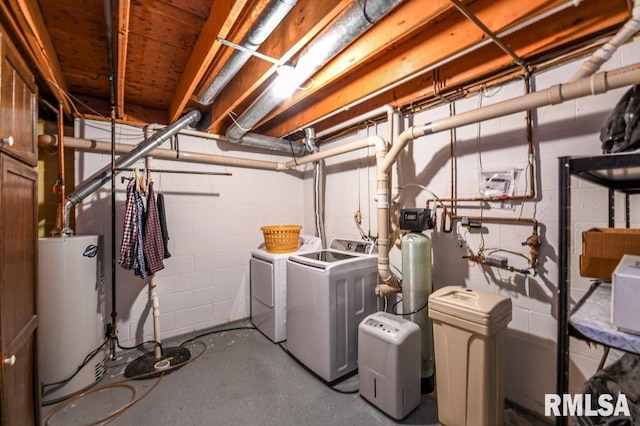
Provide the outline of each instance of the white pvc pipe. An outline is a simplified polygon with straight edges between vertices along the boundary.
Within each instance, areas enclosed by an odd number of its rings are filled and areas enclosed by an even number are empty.
[[[290,169],[302,165],[318,161],[326,158],[331,157],[356,150],[375,145],[376,136],[368,138],[360,140],[347,144],[315,153],[281,164],[282,169]]]
[[[247,159],[186,151],[177,152],[169,149],[157,148],[149,152],[149,156],[159,159],[206,164],[230,166],[278,171],[283,171],[293,169],[300,166],[327,158],[367,147],[385,143],[382,138],[375,136],[374,136],[320,152],[308,155],[285,163],[269,161]],[[111,144],[107,142],[66,137],[65,146],[70,148],[96,152],[110,152]],[[38,142],[41,147],[50,148],[56,146],[57,140],[54,135],[39,135]],[[117,154],[126,154],[133,150],[136,146],[123,144],[116,144],[115,149]]]
[[[185,151],[177,151],[161,148],[156,148],[147,154],[157,159],[176,160],[186,162],[240,167],[270,170],[279,170],[279,163],[268,161],[247,159]],[[111,148],[111,143],[93,140],[65,137],[65,147],[87,151],[102,152],[110,152]],[[56,137],[52,135],[40,135],[38,138],[39,145],[43,147],[55,147],[57,143]],[[116,154],[127,154],[133,150],[136,146],[124,144],[116,144],[115,148]]]
[[[388,196],[383,181],[396,161],[398,156],[408,143],[419,137],[477,122],[547,105],[559,104],[565,101],[585,96],[603,93],[609,90],[640,83],[640,64],[635,64],[609,72],[599,73],[572,83],[553,86],[546,90],[529,94],[499,103],[431,122],[421,126],[413,126],[401,133],[384,158],[377,162],[378,184],[378,229],[379,253],[378,267],[380,276],[383,283],[376,286],[375,291],[377,296],[382,297],[401,291],[397,281],[389,271],[388,258],[384,258],[383,253],[388,255],[389,247],[388,218]]]
[[[571,83],[555,85],[545,90],[524,95],[523,96],[484,107],[438,120],[419,126],[413,126],[402,133],[394,144],[381,165],[384,172],[388,172],[400,153],[409,142],[422,136],[478,122],[548,105],[554,105],[569,100],[591,95],[601,94],[611,90],[640,83],[640,63],[607,72],[598,73]]]
[[[585,77],[590,76],[598,70],[602,64],[609,60],[618,48],[625,43],[640,30],[640,2],[635,0],[632,9],[631,17],[611,39],[597,50],[590,58],[583,63],[581,67],[568,82],[573,82]]]
[[[148,283],[149,291],[149,297],[152,303],[153,324],[154,332],[154,340],[156,343],[154,350],[155,359],[158,360],[162,358],[161,345],[160,347],[161,341],[160,316],[159,299],[157,293],[157,284],[155,280],[155,275],[152,275]],[[147,171],[151,170],[152,162],[152,157],[146,155],[145,160],[145,167]]]

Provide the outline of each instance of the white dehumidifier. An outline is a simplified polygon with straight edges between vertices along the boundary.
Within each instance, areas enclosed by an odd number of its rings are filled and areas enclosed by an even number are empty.
[[[395,419],[402,419],[417,407],[421,400],[421,367],[420,363],[421,355],[420,327],[416,324],[401,317],[383,312],[377,312],[368,316],[359,324],[358,341],[358,354],[359,394],[379,409]]]

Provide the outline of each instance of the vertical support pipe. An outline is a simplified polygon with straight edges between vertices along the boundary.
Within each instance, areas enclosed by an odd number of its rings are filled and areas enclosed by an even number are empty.
[[[157,293],[157,285],[154,274],[150,278],[148,285],[149,289],[149,296],[152,306],[154,341],[157,343],[154,348],[155,359],[158,360],[162,358],[161,343],[160,318],[160,312],[159,301]],[[145,156],[145,167],[147,182],[149,182],[151,168],[152,168],[152,156]]]
[[[565,395],[568,391],[569,355],[568,314],[570,247],[571,230],[570,225],[571,207],[570,203],[571,197],[570,181],[571,177],[571,167],[569,157],[560,157],[559,162],[559,256],[557,299],[558,303],[557,310],[557,356],[557,395]],[[563,416],[556,416],[556,425],[567,425],[567,418]]]
[[[115,209],[116,203],[116,187],[115,172],[116,168],[115,149],[116,141],[115,137],[116,133],[116,104],[112,101],[111,110],[111,171],[110,175],[111,181],[111,294],[112,298],[111,303],[112,307],[111,314],[111,326],[109,338],[110,342],[110,357],[115,360],[116,353],[117,315],[118,317],[116,298],[117,291],[116,287],[116,239],[115,235],[116,223],[116,213]]]
[[[608,227],[611,228],[615,227],[615,190],[609,187],[608,192]]]
[[[629,193],[625,193],[625,226],[626,228],[630,228],[630,195]]]

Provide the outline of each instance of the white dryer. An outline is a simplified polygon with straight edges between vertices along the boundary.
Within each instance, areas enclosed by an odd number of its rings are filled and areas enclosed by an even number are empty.
[[[298,251],[290,253],[274,254],[266,251],[263,244],[252,251],[250,263],[250,288],[251,296],[250,301],[251,321],[263,334],[276,343],[286,340],[287,336],[286,315],[286,300],[287,286],[286,261],[292,254],[322,249],[321,239],[315,236],[301,235]]]
[[[377,249],[374,242],[334,239],[328,249],[306,253],[295,253],[287,260],[287,278],[288,282],[287,303],[287,317],[288,325],[287,349],[295,358],[327,382],[332,382],[356,370],[358,358],[357,340],[359,323],[370,314],[378,310],[378,299],[375,294],[375,286],[378,280],[377,259]]]

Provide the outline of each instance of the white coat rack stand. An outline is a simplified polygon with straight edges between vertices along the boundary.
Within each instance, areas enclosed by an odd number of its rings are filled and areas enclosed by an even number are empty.
[[[136,378],[147,378],[152,377],[175,370],[181,364],[189,360],[191,355],[188,349],[180,346],[176,347],[162,347],[161,341],[159,300],[157,294],[157,286],[155,275],[151,275],[148,285],[149,291],[149,296],[152,306],[154,337],[154,352],[144,354],[132,361],[126,368],[124,373],[125,377]],[[150,176],[152,157],[148,156],[145,159],[145,165],[147,181],[150,182]]]

